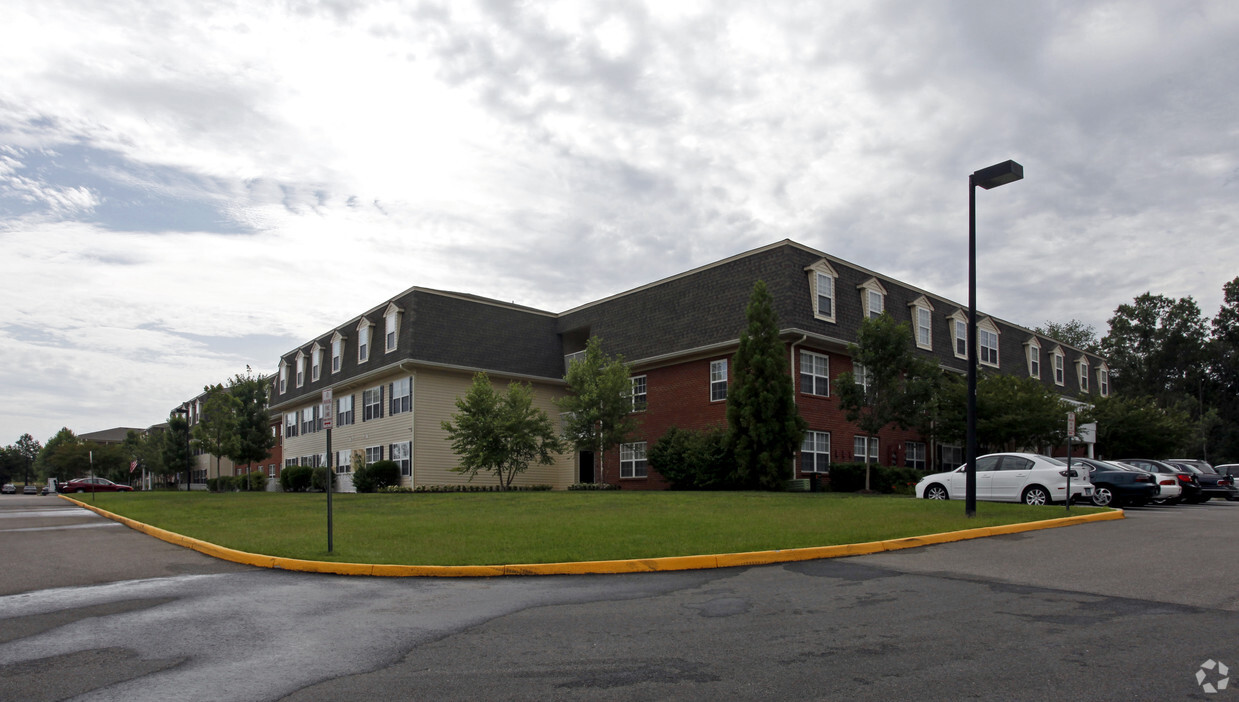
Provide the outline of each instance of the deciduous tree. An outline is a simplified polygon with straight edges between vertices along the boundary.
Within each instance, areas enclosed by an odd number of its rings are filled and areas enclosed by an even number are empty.
[[[221,384],[205,386],[206,398],[203,404],[198,423],[193,426],[191,432],[193,446],[215,457],[216,464],[215,477],[221,476],[221,459],[235,452],[237,399]]]
[[[635,424],[632,414],[631,383],[631,371],[622,356],[610,357],[603,352],[601,339],[592,336],[587,342],[584,357],[570,363],[565,376],[568,394],[555,402],[562,415],[563,438],[578,450],[595,452],[594,481],[601,482],[601,464],[604,453],[623,442],[633,431]]]

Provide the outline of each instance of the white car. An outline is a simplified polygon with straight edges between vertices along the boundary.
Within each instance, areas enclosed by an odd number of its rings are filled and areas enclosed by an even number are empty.
[[[994,453],[976,458],[976,496],[977,500],[1016,502],[1039,505],[1061,502],[1067,499],[1068,481],[1070,477],[1070,493],[1073,500],[1090,499],[1094,490],[1082,471],[1073,467],[1069,473],[1066,463],[1059,459],[1037,454],[1023,453]],[[923,477],[916,486],[917,498],[942,500],[949,499],[963,500],[966,496],[966,464],[950,472],[933,474]]]
[[[1172,475],[1159,473],[1118,461],[1107,461],[1123,468],[1151,473],[1159,486],[1160,491],[1159,496],[1149,501],[1153,504],[1160,505],[1171,505],[1176,504],[1182,500],[1182,488],[1179,480]]]

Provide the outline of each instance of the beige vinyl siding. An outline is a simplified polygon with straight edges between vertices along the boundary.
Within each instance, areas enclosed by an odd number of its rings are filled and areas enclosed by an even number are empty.
[[[421,369],[414,378],[415,441],[413,449],[414,473],[418,485],[446,485],[469,484],[467,475],[451,471],[459,462],[440,423],[451,418],[457,412],[456,399],[466,394],[472,382],[472,375],[432,369]],[[565,489],[574,482],[575,454],[570,451],[560,456],[551,466],[534,465],[513,480],[514,485],[548,484],[555,489]],[[535,406],[545,411],[559,430],[559,413],[552,400],[563,394],[563,389],[549,384],[534,384]],[[482,485],[495,485],[499,482],[494,475],[478,473],[471,484]],[[494,379],[496,389],[505,391],[508,380]]]

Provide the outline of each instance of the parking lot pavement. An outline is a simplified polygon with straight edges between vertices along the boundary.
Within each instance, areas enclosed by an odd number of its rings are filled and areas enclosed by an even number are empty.
[[[222,561],[154,539],[54,496],[3,495],[0,500],[0,555],[5,563],[15,566],[0,569],[0,596],[54,587],[92,585],[123,580],[185,574],[234,572],[248,567]]]

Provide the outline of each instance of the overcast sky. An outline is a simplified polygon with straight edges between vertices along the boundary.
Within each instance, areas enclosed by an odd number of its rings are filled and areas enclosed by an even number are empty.
[[[1024,165],[1026,180],[978,194],[979,307],[1025,327],[1078,319],[1105,333],[1115,307],[1145,292],[1194,298],[1208,318],[1217,313],[1223,284],[1239,273],[1239,2],[1118,2],[725,2],[308,2],[7,0],[0,27],[0,445],[29,432],[42,442],[64,425],[78,433],[163,422],[172,407],[238,372],[273,372],[280,354],[415,285],[468,292],[556,312],[787,238],[965,303],[968,173],[1011,158]]]

